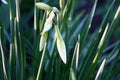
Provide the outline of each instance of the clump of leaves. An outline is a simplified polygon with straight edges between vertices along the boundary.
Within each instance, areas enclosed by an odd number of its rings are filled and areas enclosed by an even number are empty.
[[[120,4],[114,8],[116,1],[117,0],[113,0],[106,13],[101,24],[100,25],[92,34],[89,33],[92,23],[98,1],[96,0],[95,1],[90,13],[89,14],[84,16],[84,12],[79,13],[74,19],[73,15],[75,10],[74,8],[75,4],[75,0],[67,0],[66,2],[63,0],[59,0],[60,10],[56,7],[53,7],[47,4],[48,3],[39,2],[35,0],[34,3],[34,25],[33,32],[30,32],[33,39],[31,40],[25,35],[29,35],[29,33],[25,34],[24,28],[23,28],[21,19],[20,14],[19,0],[15,0],[15,6],[16,10],[14,12],[13,9],[13,4],[14,3],[9,0],[8,3],[9,7],[10,23],[10,35],[8,35],[8,33],[5,28],[2,24],[2,22],[0,22],[0,44],[1,54],[0,59],[1,59],[0,63],[2,64],[0,67],[0,76],[2,80],[14,80],[12,79],[19,80],[55,80],[62,80],[60,79],[69,80],[94,80],[92,79],[99,80],[103,79],[108,80],[116,80],[120,78],[119,67],[120,67],[119,63],[120,57],[120,40],[119,40],[108,46],[108,41],[110,40],[111,36],[115,29],[115,27],[116,27],[120,26],[118,24],[120,20]],[[10,50],[6,45],[6,44],[10,44]]]

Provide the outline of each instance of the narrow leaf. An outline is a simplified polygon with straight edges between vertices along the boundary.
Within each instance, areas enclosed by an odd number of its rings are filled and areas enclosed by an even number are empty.
[[[79,49],[80,45],[79,41],[80,39],[80,35],[78,35],[78,40],[77,44],[76,57],[76,69],[78,69],[78,65],[79,57]]]
[[[76,77],[74,72],[72,68],[70,68],[70,75],[69,80],[76,80]]]
[[[8,79],[5,66],[5,59],[3,50],[1,40],[1,26],[0,29],[0,47],[2,58],[2,63],[3,69],[4,79],[7,80]]]
[[[97,2],[99,0],[95,0],[94,5],[91,11],[89,17],[88,15],[88,19],[86,23],[82,32],[81,33],[81,38],[80,42],[81,46],[82,47],[86,38],[88,34],[89,29],[90,29],[93,18],[96,8]]]
[[[105,65],[106,59],[104,59],[101,65],[100,66],[100,67],[95,78],[95,80],[99,80],[101,76]]]
[[[42,66],[44,58],[46,47],[46,42],[44,48],[41,59],[39,66],[39,67],[37,75],[36,80],[39,80],[39,78],[41,71]]]

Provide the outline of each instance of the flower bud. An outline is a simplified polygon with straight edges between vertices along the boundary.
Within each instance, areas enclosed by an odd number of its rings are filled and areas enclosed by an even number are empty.
[[[61,34],[60,33],[59,29],[56,25],[55,27],[56,32],[57,44],[57,48],[60,56],[63,62],[66,64],[67,60],[66,51],[66,47]]]
[[[55,7],[53,7],[53,12],[57,13],[61,12]]]
[[[47,40],[48,34],[48,32],[46,32],[42,34],[40,39],[39,50],[41,51],[43,48]]]
[[[48,5],[44,3],[38,2],[40,3],[36,3],[36,7],[43,10],[52,11],[52,7],[51,7]]]
[[[55,15],[53,11],[50,12],[52,13],[50,13],[48,18],[46,20],[44,25],[44,29],[43,29],[42,33],[44,33],[48,31],[52,28],[52,25],[53,19]]]

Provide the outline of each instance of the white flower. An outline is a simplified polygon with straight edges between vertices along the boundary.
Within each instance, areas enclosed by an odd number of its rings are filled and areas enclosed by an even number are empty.
[[[57,48],[60,56],[63,62],[66,64],[67,60],[66,51],[66,47],[61,34],[60,33],[59,29],[56,25],[55,27],[56,31],[57,44]]]
[[[43,28],[42,34],[45,32],[49,31],[52,27],[53,20],[55,16],[54,12],[52,10],[50,14],[49,15],[49,16],[46,20],[44,26],[44,30]]]
[[[40,39],[39,50],[41,51],[43,48],[47,40],[48,34],[48,32],[46,32],[42,34]]]
[[[36,7],[38,7],[38,8],[43,10],[52,11],[52,7],[51,7],[48,5],[44,3],[38,2],[40,3],[36,3]]]
[[[41,34],[40,43],[39,48],[40,52],[43,48],[47,40],[48,32],[52,27],[52,25],[53,19],[55,15],[53,11],[51,11],[51,14],[50,12],[48,19],[47,17],[46,21],[44,25],[44,28]]]

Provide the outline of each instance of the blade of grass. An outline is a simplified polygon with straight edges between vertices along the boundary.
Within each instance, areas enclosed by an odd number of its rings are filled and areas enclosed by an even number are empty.
[[[100,67],[95,78],[95,80],[100,80],[101,78],[102,73],[106,62],[106,59],[104,59],[101,65],[100,66]]]
[[[62,22],[63,22],[60,28],[60,31],[62,31],[62,33],[65,27],[65,25],[68,19],[71,12],[72,7],[73,3],[73,0],[68,0],[66,6],[65,4],[65,8],[64,8],[62,16],[63,20]]]
[[[80,48],[82,49],[83,44],[87,36],[89,30],[91,26],[92,21],[95,11],[97,3],[97,0],[95,0],[94,5],[91,11],[89,16],[88,17],[87,21],[84,28],[83,29],[81,33],[81,38],[80,42],[81,46]],[[83,68],[82,71],[78,79],[80,79],[82,76],[82,74],[84,70]],[[81,51],[80,52],[81,54]]]
[[[79,41],[80,41],[80,35],[78,35],[78,40],[77,43],[76,42],[75,49],[74,49],[73,58],[72,58],[72,62],[71,62],[71,69],[73,65],[73,62],[74,62],[74,58],[76,62],[76,70],[78,68],[79,48],[80,47],[80,44]],[[76,58],[76,59],[75,59]]]
[[[8,80],[7,73],[6,73],[5,60],[4,54],[2,46],[1,37],[1,26],[0,28],[0,47],[2,59],[2,65],[4,77],[5,80]]]
[[[99,58],[103,52],[103,50],[109,39],[115,27],[116,23],[117,23],[120,16],[119,13],[120,15],[120,6],[119,6],[114,17],[114,19],[113,19],[109,29],[106,35],[106,39],[104,39],[103,44],[99,50],[98,51],[98,55],[97,53],[96,59],[92,66],[87,78],[88,79],[89,79],[91,75],[95,69],[95,68],[97,64],[97,62]],[[98,46],[98,48],[99,48],[99,47]]]
[[[8,0],[9,10],[10,22],[10,33],[11,39],[11,43],[13,43],[14,37],[13,39],[13,35],[14,27],[13,29],[14,24],[14,20],[12,19],[14,19],[14,15],[13,10],[12,1],[10,0]]]
[[[11,68],[12,64],[11,66],[12,62],[12,55],[13,49],[12,51],[13,47],[13,44],[11,42],[10,46],[10,50],[9,61],[9,80],[11,80],[11,73],[12,75],[11,71],[12,72]]]
[[[109,23],[108,23],[105,30],[101,39],[98,46],[98,50],[102,47],[103,43],[106,38],[106,36],[108,29]],[[98,53],[97,53],[93,61],[93,64],[95,62],[96,58],[98,55]]]
[[[16,19],[15,17],[14,24],[14,34],[15,32],[14,37],[14,43],[15,51],[16,63],[16,79],[19,80],[19,73],[20,69],[19,66],[20,64],[19,63],[18,52],[17,39],[16,24]]]
[[[90,66],[95,55],[95,52],[96,52],[98,43],[98,45],[101,38],[100,38],[102,35],[105,29],[105,26],[104,25],[105,25],[108,19],[108,16],[110,15],[110,13],[115,1],[112,2],[111,6],[109,8],[102,22],[101,26],[100,26],[100,28],[102,30],[101,33],[99,33],[99,35],[94,38],[94,39],[90,45],[89,49],[88,49],[86,57],[84,58],[84,61],[82,62],[82,65],[83,65],[82,67],[81,66],[79,71],[80,71],[80,74],[79,76],[78,79],[80,79],[82,77],[82,73],[83,75],[86,76],[83,74],[83,72],[88,72],[90,67],[87,67],[87,66]],[[97,35],[97,34],[96,34]],[[87,68],[86,67],[87,67]]]
[[[80,23],[77,28],[73,31],[71,33],[70,39],[70,43],[71,43],[75,36],[80,33],[80,31],[83,26],[84,25],[87,18],[87,15]],[[72,28],[72,30],[73,30],[73,29]],[[73,32],[75,33],[72,33]]]
[[[114,67],[117,63],[116,64],[117,60],[118,58],[119,60],[120,51],[119,47],[120,45],[120,41],[117,45],[116,43],[116,46],[110,54],[115,54],[116,52],[117,56],[116,55],[110,66],[108,69],[109,69],[108,74],[107,72],[105,80],[107,80],[111,79],[111,75],[113,74],[110,74],[114,72],[112,72],[114,68]]]
[[[77,80],[74,72],[72,68],[70,68],[70,73],[69,80]]]
[[[110,73],[112,74],[110,74],[108,79],[114,79],[119,71],[120,65],[120,64],[117,64],[116,66],[116,63],[114,67],[116,68],[113,68],[112,72]],[[119,52],[120,52],[120,51],[119,50]]]
[[[55,65],[55,80],[60,80],[61,76],[60,77],[61,73],[61,69],[62,71],[61,66],[60,59],[58,54],[56,54]]]
[[[33,41],[34,46],[36,46],[36,32],[37,32],[37,21],[36,21],[37,20],[36,17],[37,17],[36,6],[35,4],[36,4],[36,0],[34,0],[34,40]],[[35,47],[34,47],[35,48]],[[34,49],[35,50],[35,49]]]
[[[36,7],[35,3],[36,5],[36,0],[34,0],[34,29],[36,32],[37,28],[36,17]]]
[[[97,0],[95,0],[94,5],[89,15],[86,23],[81,33],[81,41],[80,39],[81,48],[82,48],[85,40],[88,34],[89,29],[90,29],[93,18],[96,8],[97,2]]]

